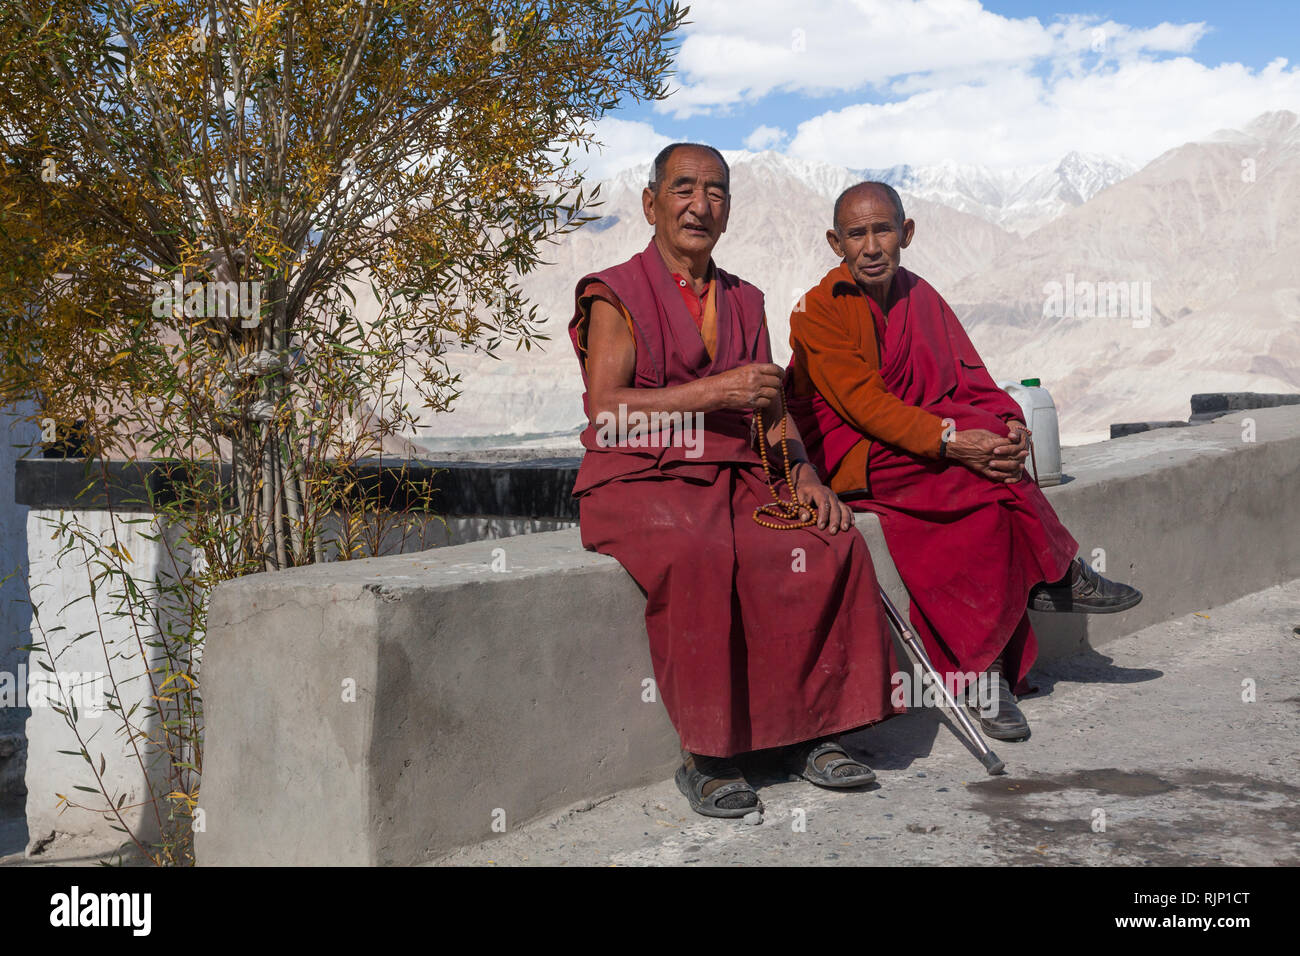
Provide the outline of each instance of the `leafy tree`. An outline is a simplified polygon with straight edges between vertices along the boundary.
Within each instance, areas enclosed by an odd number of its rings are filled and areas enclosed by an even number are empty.
[[[545,337],[516,280],[541,263],[546,242],[593,219],[577,159],[593,143],[593,122],[626,98],[662,99],[682,9],[664,0],[555,0],[541,3],[404,0],[7,0],[0,16],[0,347],[0,399],[35,402],[39,419],[88,435],[93,463],[147,458],[170,465],[172,496],[149,503],[194,551],[167,580],[137,587],[119,545],[64,524],[65,545],[90,551],[91,586],[117,581],[123,618],[163,632],[161,661],[150,673],[162,733],[150,741],[171,759],[167,790],[180,807],[192,807],[197,785],[201,721],[196,668],[208,588],[231,576],[374,552],[376,515],[360,504],[353,464],[361,457],[402,455],[418,408],[446,410],[458,392],[444,357],[450,348],[530,348]],[[182,832],[154,859],[185,859],[188,844]]]

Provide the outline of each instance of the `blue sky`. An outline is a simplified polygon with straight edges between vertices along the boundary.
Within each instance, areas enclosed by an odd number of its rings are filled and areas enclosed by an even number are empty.
[[[1267,109],[1300,110],[1300,70],[1290,59],[1300,40],[1300,5],[1239,0],[1228,4],[1203,2],[1045,5],[1013,0],[821,0],[695,0],[678,59],[677,93],[663,104],[632,104],[611,114],[599,127],[608,148],[592,169],[603,174],[644,161],[660,145],[675,139],[704,140],[725,149],[770,148],[799,157],[855,166],[965,162],[1000,167],[1052,162],[1071,150],[1107,154],[1143,164],[1164,150],[1227,126],[1239,127]]]
[[[1181,2],[1152,2],[1138,0],[1119,4],[1048,4],[1029,2],[985,2],[984,8],[1006,16],[1019,17],[1037,16],[1040,20],[1054,19],[1058,13],[1091,14],[1141,27],[1150,27],[1164,21],[1179,23],[1202,21],[1211,26],[1211,32],[1196,44],[1196,58],[1204,63],[1239,62],[1259,69],[1278,56],[1293,56],[1300,38],[1300,7],[1291,0],[1235,0],[1231,2],[1200,0]]]

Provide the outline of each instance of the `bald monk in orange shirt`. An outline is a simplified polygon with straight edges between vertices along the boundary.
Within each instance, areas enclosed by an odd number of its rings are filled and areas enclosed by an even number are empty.
[[[1012,695],[1028,691],[1027,676],[1038,649],[1026,606],[1045,611],[1116,612],[1135,606],[1142,596],[1135,588],[1104,579],[1075,556],[1079,548],[1034,482],[1023,480],[1030,435],[1016,402],[996,386],[953,311],[928,282],[900,267],[901,251],[910,244],[915,229],[897,193],[885,183],[868,182],[847,189],[837,200],[827,240],[842,262],[809,291],[791,317],[790,407],[813,463],[837,494],[860,493],[852,507],[878,514],[889,550],[911,597],[910,618],[936,667],[959,690],[984,671],[996,678],[997,706],[993,716],[975,710],[986,733],[998,739],[1025,740],[1030,730]]]

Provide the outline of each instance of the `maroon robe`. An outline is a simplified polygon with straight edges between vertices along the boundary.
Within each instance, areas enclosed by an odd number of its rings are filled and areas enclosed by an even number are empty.
[[[1004,649],[1003,669],[1017,694],[1029,689],[1025,678],[1037,655],[1037,639],[1026,612],[1029,591],[1039,583],[1061,579],[1079,548],[1031,477],[1009,485],[985,479],[955,461],[926,459],[874,440],[867,459],[867,499],[850,502],[852,507],[878,514],[891,556],[911,597],[910,619],[936,667],[945,675],[983,672]],[[885,386],[902,401],[954,421],[956,431],[979,428],[1004,436],[1010,421],[1024,418],[1018,403],[994,383],[964,329],[942,297],[926,281],[900,267],[890,289],[888,322],[877,304],[868,298],[880,351],[880,373]],[[810,400],[791,400],[791,410],[804,434],[815,433],[820,440],[809,442],[810,458],[827,475],[860,436],[819,394]]]
[[[616,557],[648,595],[645,616],[653,669],[660,695],[686,751],[718,757],[782,746],[866,725],[901,711],[889,702],[896,662],[869,552],[856,529],[833,535],[815,528],[782,531],[760,526],[752,518],[755,509],[771,499],[760,459],[751,444],[750,415],[737,409],[706,413],[698,457],[680,442],[658,447],[602,446],[594,423],[581,434],[586,453],[573,492],[579,499],[583,546]],[[746,364],[772,361],[760,291],[717,268],[717,348],[712,359],[653,241],[641,253],[619,266],[586,276],[577,283],[570,333],[582,364],[577,335],[583,289],[595,279],[608,284],[632,317],[637,353],[634,387],[657,388],[680,384]],[[777,489],[787,499],[790,495],[782,480]]]

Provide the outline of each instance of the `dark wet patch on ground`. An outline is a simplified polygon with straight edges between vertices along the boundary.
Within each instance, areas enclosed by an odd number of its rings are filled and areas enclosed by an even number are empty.
[[[1275,847],[1274,865],[1293,865],[1300,850],[1300,787],[1274,780],[1233,773],[1187,770],[1163,774],[1103,768],[1016,778],[998,778],[968,783],[967,790],[977,797],[972,809],[988,816],[1003,862],[1028,865],[1050,864],[1227,865],[1237,862],[1239,848],[1246,845]],[[1098,810],[1112,809],[1098,830]]]
[[[1083,770],[1053,775],[1037,775],[1025,778],[999,777],[968,784],[967,789],[982,796],[1013,798],[1030,794],[1056,792],[1067,790],[1093,790],[1104,794],[1141,797],[1170,792],[1175,789],[1176,785],[1154,774],[1124,771],[1113,768]]]

